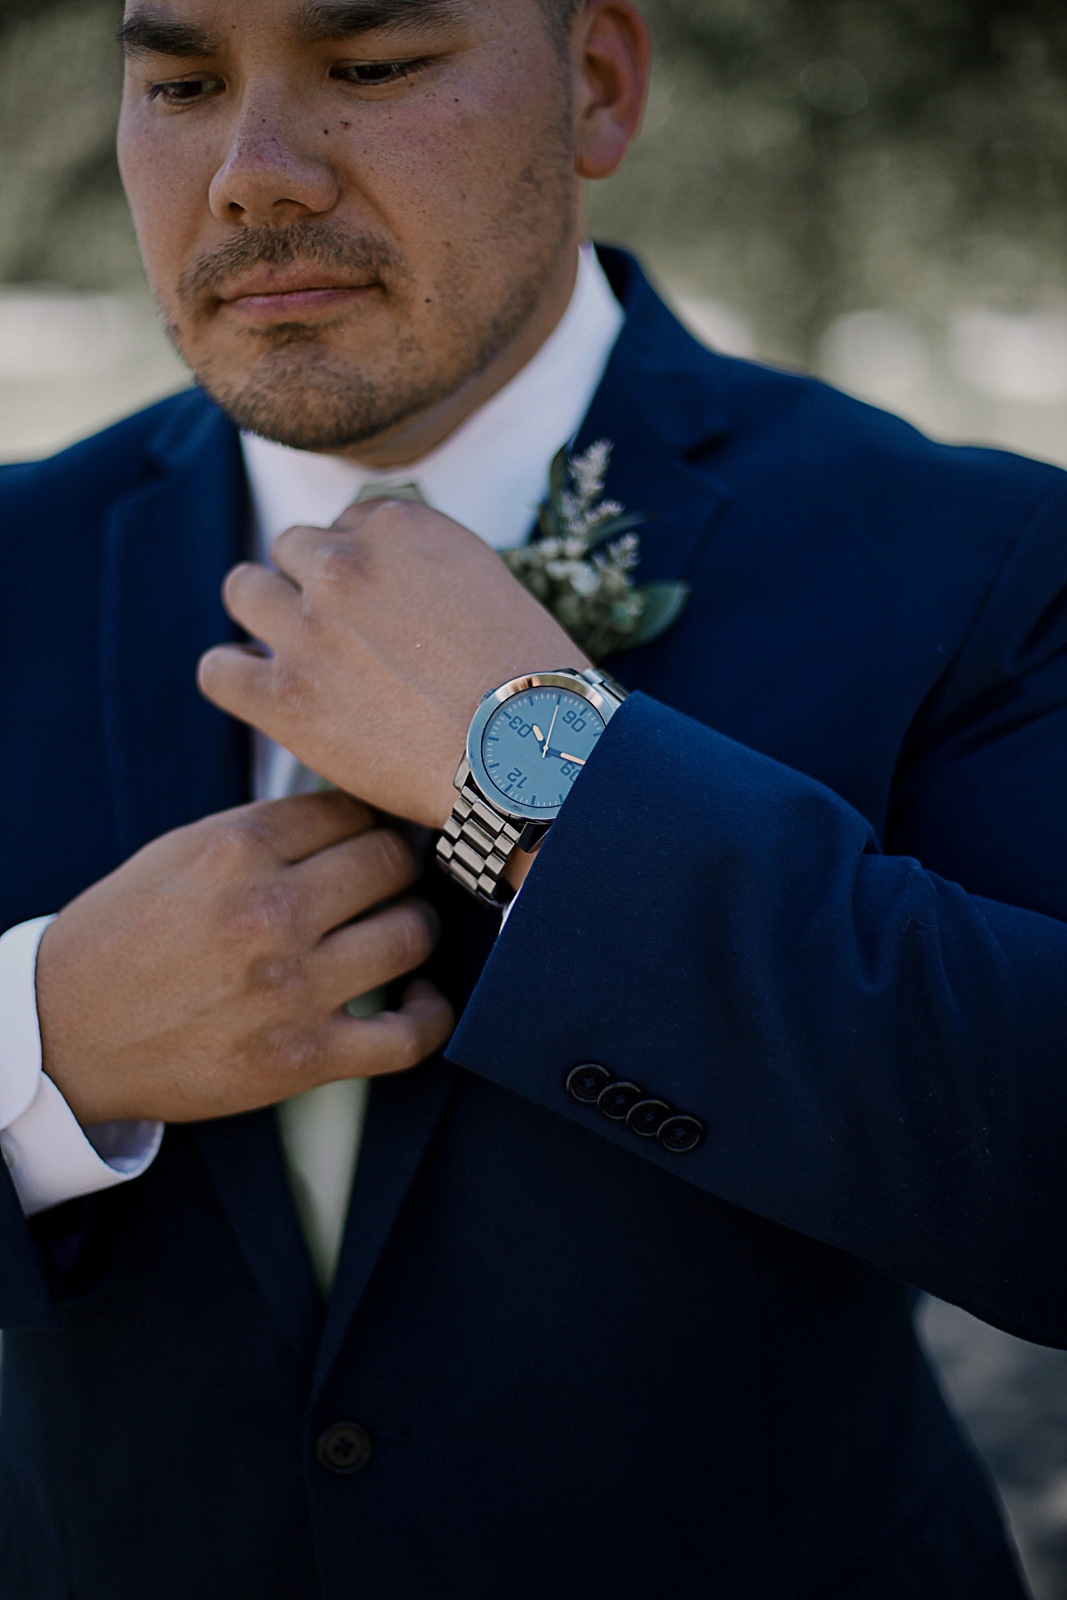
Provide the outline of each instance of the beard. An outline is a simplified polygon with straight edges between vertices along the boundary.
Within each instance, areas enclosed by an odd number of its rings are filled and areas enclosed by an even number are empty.
[[[313,221],[249,229],[188,267],[178,285],[178,299],[188,326],[205,328],[204,346],[211,345],[210,318],[227,283],[258,265],[312,264],[338,269],[375,286],[398,310],[390,349],[375,341],[372,361],[361,361],[358,350],[344,349],[344,315],[326,322],[278,324],[239,332],[253,354],[237,378],[221,373],[209,349],[197,360],[184,351],[176,324],[168,331],[202,386],[241,429],[295,449],[336,454],[379,436],[443,402],[484,370],[521,330],[537,306],[567,230],[523,254],[521,273],[509,274],[499,302],[486,316],[484,297],[462,286],[458,272],[433,292],[438,328],[448,334],[429,351],[403,314],[416,300],[412,277],[400,252],[386,239],[366,233],[355,235],[336,222]]]

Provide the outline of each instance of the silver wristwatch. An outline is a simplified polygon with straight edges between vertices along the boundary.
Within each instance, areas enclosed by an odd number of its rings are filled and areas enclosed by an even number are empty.
[[[611,678],[593,668],[582,670],[566,668],[517,677],[484,694],[471,723],[465,754],[454,780],[458,795],[437,847],[438,863],[468,891],[489,904],[503,906],[514,894],[502,876],[513,849],[535,850],[553,822],[606,725],[628,693]]]

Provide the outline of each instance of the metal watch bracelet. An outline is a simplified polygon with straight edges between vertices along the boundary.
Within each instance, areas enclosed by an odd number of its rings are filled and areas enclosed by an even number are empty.
[[[515,894],[502,875],[514,848],[533,849],[540,843],[552,821],[532,823],[511,815],[484,794],[473,777],[466,753],[453,781],[459,793],[436,846],[437,863],[472,895],[495,907],[504,907]],[[582,680],[612,703],[612,712],[626,699],[628,692],[613,679],[591,667],[579,672],[572,669],[555,669]]]

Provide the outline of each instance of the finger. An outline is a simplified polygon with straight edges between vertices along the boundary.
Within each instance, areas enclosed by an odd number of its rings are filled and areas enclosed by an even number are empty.
[[[414,853],[402,836],[392,829],[378,827],[330,846],[302,861],[290,877],[307,912],[307,924],[320,936],[383,901],[401,894],[417,880],[420,869]]]
[[[328,1035],[328,1053],[337,1075],[367,1077],[400,1071],[414,1066],[443,1046],[455,1026],[454,1012],[448,1002],[433,985],[423,979],[408,986],[399,1010],[381,1012],[372,1018],[354,1019],[342,1013],[331,1019]]]
[[[314,793],[256,802],[231,814],[237,824],[258,842],[265,843],[281,861],[300,864],[347,841],[363,835],[375,825],[375,814],[365,804],[337,789]]]
[[[427,959],[439,937],[439,923],[434,909],[424,902],[411,900],[384,909],[341,928],[322,939],[309,958],[308,971],[318,1002],[331,1012],[343,1006],[347,1000],[410,973]]]
[[[258,563],[245,562],[233,567],[224,580],[222,591],[223,600],[229,614],[250,633],[269,644],[285,639],[300,614],[300,591],[286,578]]]
[[[250,724],[261,726],[264,713],[273,708],[274,698],[270,692],[273,679],[273,661],[249,646],[231,643],[213,647],[201,656],[197,670],[197,683],[201,693],[224,710]]]
[[[321,527],[298,525],[286,530],[275,539],[271,548],[271,558],[280,573],[300,587],[304,587],[321,561],[323,552],[339,543],[337,533]]]

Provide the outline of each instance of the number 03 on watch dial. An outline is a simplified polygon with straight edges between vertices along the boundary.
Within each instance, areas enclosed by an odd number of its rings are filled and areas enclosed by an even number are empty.
[[[480,756],[485,775],[509,810],[534,818],[543,814],[547,819],[559,810],[604,729],[606,723],[588,699],[566,688],[544,686],[529,688],[508,698],[493,714],[481,734]]]

